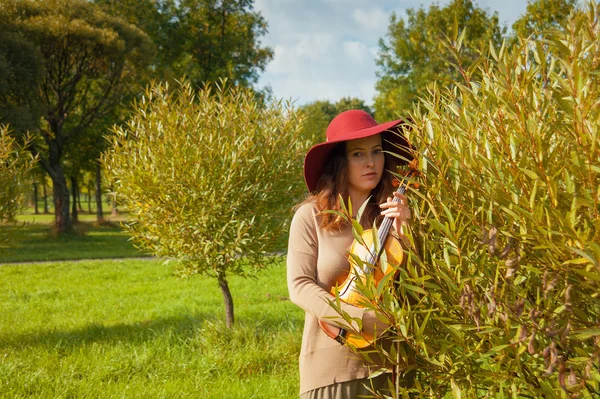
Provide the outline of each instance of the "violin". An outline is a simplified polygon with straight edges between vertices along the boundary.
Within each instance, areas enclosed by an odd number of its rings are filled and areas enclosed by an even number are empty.
[[[395,274],[390,278],[395,279],[399,269],[391,265],[403,266],[406,260],[403,246],[397,238],[389,234],[393,223],[393,218],[385,216],[377,233],[377,242],[381,243],[380,248],[376,248],[372,229],[364,230],[361,236],[362,241],[355,239],[351,245],[349,257],[350,271],[348,275],[341,285],[336,285],[329,290],[333,297],[337,295],[341,301],[362,308],[368,300],[356,289],[357,281],[365,282],[368,274],[372,274],[375,284],[379,284],[381,280],[391,273]],[[319,320],[320,327],[327,335],[342,344],[350,344],[357,348],[364,348],[370,345],[374,339],[372,335],[364,333],[357,334]],[[410,170],[398,184],[397,193],[404,194],[411,178],[418,175],[415,164],[411,162]],[[393,196],[393,202],[400,202],[399,198]]]

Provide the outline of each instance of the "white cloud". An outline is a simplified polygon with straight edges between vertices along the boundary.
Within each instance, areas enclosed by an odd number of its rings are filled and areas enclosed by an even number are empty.
[[[354,10],[353,15],[354,20],[361,26],[368,29],[379,31],[386,28],[389,22],[390,14],[384,13],[381,9],[377,8],[372,10],[356,9]]]
[[[323,0],[255,0],[255,10],[260,12],[268,23],[269,33],[261,39],[263,44],[274,48],[275,55],[260,78],[258,86],[270,85],[276,98],[295,99],[299,105],[321,99],[336,101],[345,96],[358,97],[371,104],[375,94],[376,72],[377,68],[375,61],[378,49],[378,41],[387,31],[392,11],[404,18],[406,9],[423,7],[428,9],[432,1],[426,0]],[[525,0],[505,0],[500,3],[489,0],[478,0],[479,6],[492,12],[498,9],[501,23],[510,23],[525,11],[526,4]],[[445,6],[450,0],[438,0],[441,7]]]
[[[369,52],[369,48],[365,44],[358,41],[344,41],[343,44],[344,53],[350,57],[351,59],[360,64],[364,64],[367,60],[371,58]]]
[[[336,42],[331,34],[316,34],[314,35],[308,35],[295,40],[288,40],[286,44],[276,45],[274,48],[274,59],[267,67],[267,72],[275,74],[302,74],[308,64],[312,66],[319,65],[323,67],[331,63],[330,55]]]

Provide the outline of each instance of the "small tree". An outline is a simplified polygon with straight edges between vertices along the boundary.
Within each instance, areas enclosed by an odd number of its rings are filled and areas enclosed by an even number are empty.
[[[415,217],[408,235],[413,244],[406,266],[401,269],[399,281],[371,305],[391,324],[392,337],[401,344],[390,349],[378,344],[375,349],[395,364],[418,371],[414,389],[423,397],[442,397],[447,393],[456,398],[499,397],[590,398],[600,396],[600,132],[600,78],[600,28],[597,5],[591,2],[585,11],[574,11],[564,29],[547,32],[511,50],[490,48],[490,59],[482,61],[478,73],[457,67],[466,80],[453,82],[453,89],[432,88],[411,117],[414,123],[411,141],[416,148],[424,175],[421,187],[410,192]],[[363,286],[366,296],[373,299],[383,287]]]
[[[0,223],[14,221],[16,215],[23,205],[24,197],[29,191],[31,187],[28,177],[34,166],[35,160],[25,148],[17,143],[15,139],[9,135],[8,127],[0,124]],[[0,230],[0,242],[7,237],[2,237],[2,233]]]
[[[233,303],[227,279],[230,274],[247,276],[267,265],[270,253],[279,249],[276,244],[286,230],[291,214],[290,209],[300,198],[303,187],[300,180],[305,143],[298,138],[302,120],[290,105],[277,102],[265,108],[259,105],[252,90],[227,87],[225,81],[222,86],[207,86],[195,94],[188,83],[182,84],[173,94],[165,84],[153,85],[137,105],[133,116],[126,126],[116,128],[113,146],[103,155],[102,160],[120,203],[133,216],[127,227],[138,244],[158,256],[177,260],[182,275],[200,274],[216,278],[221,289],[225,303],[227,324],[230,328],[234,321]]]

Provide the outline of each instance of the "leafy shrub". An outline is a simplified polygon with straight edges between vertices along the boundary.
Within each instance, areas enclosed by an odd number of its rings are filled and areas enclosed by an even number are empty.
[[[23,198],[29,187],[27,178],[33,166],[35,159],[25,150],[25,146],[18,144],[14,138],[9,135],[9,127],[0,125],[0,222],[12,221],[23,204]]]
[[[412,138],[424,175],[419,188],[410,192],[414,218],[408,237],[414,248],[395,288],[396,295],[384,295],[371,306],[392,324],[390,331],[401,345],[377,345],[376,350],[404,368],[418,370],[414,389],[423,397],[441,397],[450,393],[455,397],[598,397],[600,391],[600,110],[599,102],[600,30],[597,5],[590,3],[585,10],[573,12],[564,30],[547,31],[539,39],[523,40],[517,48],[490,49],[490,58],[483,58],[467,71],[458,66],[464,79],[446,90],[433,86],[412,115],[414,126]],[[362,287],[368,297],[373,297],[376,287]],[[476,67],[480,80],[473,80]]]

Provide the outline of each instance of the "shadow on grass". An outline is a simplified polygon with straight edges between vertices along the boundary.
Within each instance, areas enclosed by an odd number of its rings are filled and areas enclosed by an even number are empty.
[[[124,324],[104,325],[96,323],[72,330],[54,330],[35,333],[14,334],[0,335],[0,348],[21,350],[29,347],[34,348],[42,347],[48,349],[73,349],[90,345],[95,343],[110,344],[131,343],[136,344],[152,341],[166,337],[177,340],[195,338],[204,332],[218,340],[228,340],[240,330],[246,330],[254,331],[256,335],[269,335],[281,331],[294,331],[300,336],[303,324],[303,320],[291,318],[284,314],[280,317],[261,320],[250,318],[238,320],[231,331],[227,329],[222,318],[212,313],[207,313],[143,321],[130,324]]]
[[[91,222],[77,224],[75,233],[54,236],[50,225],[33,223],[10,225],[0,225],[0,233],[9,237],[0,250],[0,263],[46,261],[56,261],[86,259],[124,258],[148,256],[134,247],[127,234],[118,224],[98,226]]]
[[[122,324],[104,325],[95,323],[71,330],[61,330],[41,331],[37,333],[12,334],[0,335],[0,348],[7,348],[24,349],[25,347],[72,348],[98,343],[113,344],[125,342],[136,343],[151,341],[167,335],[174,334],[180,338],[193,337],[202,326],[207,319],[205,315],[189,315],[189,316],[166,318],[138,322],[131,324],[120,323]]]

